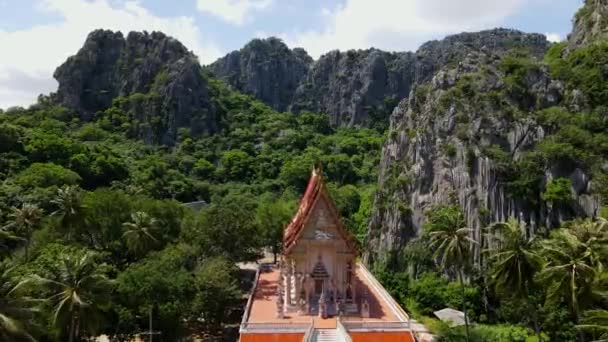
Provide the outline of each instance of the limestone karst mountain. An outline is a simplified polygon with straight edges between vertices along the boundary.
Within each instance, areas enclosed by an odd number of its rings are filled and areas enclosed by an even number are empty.
[[[490,49],[499,54],[518,48],[529,50],[536,56],[542,56],[549,45],[544,36],[505,29],[496,29],[475,33],[464,33],[450,36],[442,40],[427,42],[416,53],[406,52],[388,52],[376,49],[341,51],[331,51],[313,62],[304,50],[298,48],[291,50],[278,39],[254,40],[239,51],[234,51],[209,66],[210,70],[237,90],[254,96],[279,111],[290,110],[296,113],[303,111],[327,113],[333,126],[374,126],[379,122],[388,123],[388,116],[398,101],[407,96],[414,84],[429,81],[440,67],[449,63],[456,63],[471,51]]]
[[[252,96],[279,111],[327,113],[334,127],[348,126],[385,128],[388,124],[388,116],[398,102],[407,96],[415,84],[429,81],[437,70],[444,65],[458,62],[471,51],[490,49],[499,55],[517,47],[525,49],[540,57],[549,46],[544,36],[505,29],[497,29],[476,33],[464,33],[426,43],[416,52],[387,52],[376,49],[328,52],[315,62],[302,48],[290,49],[278,38],[258,39],[252,41],[239,51],[235,51],[211,64],[207,69],[238,91]],[[142,128],[140,134],[147,142],[172,145],[179,127],[190,128],[194,134],[216,132],[219,127],[219,118],[207,85],[207,76],[194,55],[178,41],[159,32],[147,33],[131,32],[125,38],[121,32],[98,30],[91,33],[80,50],[57,69],[54,75],[60,84],[55,99],[62,104],[77,111],[83,120],[91,120],[96,113],[108,109],[118,99],[121,107],[131,115],[149,126]]]
[[[589,0],[576,16],[573,31],[568,42],[557,44],[542,58],[542,50],[530,51],[512,49],[505,55],[488,48],[471,51],[457,64],[447,64],[436,73],[430,82],[417,84],[408,97],[397,106],[391,115],[388,136],[383,149],[378,189],[367,238],[367,262],[387,260],[423,231],[425,212],[438,205],[457,204],[464,213],[467,226],[474,229],[474,238],[480,243],[476,248],[476,261],[481,259],[481,250],[487,246],[481,230],[492,222],[517,219],[530,235],[544,229],[557,227],[565,221],[577,217],[596,217],[599,213],[606,172],[604,151],[593,140],[594,134],[603,130],[605,98],[597,87],[603,80],[605,45],[593,43],[601,40],[607,27],[604,18],[607,2]],[[589,143],[579,144],[574,139],[581,138]],[[559,190],[563,193],[560,199],[553,195]]]
[[[306,75],[313,61],[304,49],[290,49],[280,40],[276,38],[267,39],[254,39],[238,51],[234,51],[210,65],[209,69],[236,90],[251,95],[279,111],[286,111],[292,102],[296,90]]]
[[[59,103],[78,112],[82,119],[91,120],[95,114],[108,108],[118,99],[123,99],[120,104],[133,116],[144,122],[158,121],[157,127],[143,127],[141,134],[146,141],[173,144],[178,127],[189,127],[195,132],[215,132],[218,127],[214,109],[211,103],[207,83],[198,60],[188,49],[175,39],[158,32],[149,33],[130,32],[125,39],[122,33],[103,30],[98,30],[90,33],[81,49],[56,70],[54,76],[60,84],[56,96]]]
[[[574,18],[574,25],[572,33],[569,35],[568,39],[569,49],[574,49],[594,42],[600,40],[608,38],[608,2],[604,0],[585,0],[585,5],[576,14]]]
[[[602,176],[603,167],[579,160],[569,162],[540,153],[538,149],[561,132],[548,123],[546,117],[567,113],[574,115],[597,107],[604,95],[591,94],[563,73],[569,67],[553,68],[548,60],[591,45],[605,36],[606,0],[588,0],[575,17],[573,31],[567,43],[552,46],[543,35],[500,29],[454,35],[424,44],[415,52],[387,52],[372,48],[367,50],[332,51],[314,60],[301,48],[290,49],[278,38],[256,39],[203,69],[193,54],[177,41],[160,33],[129,33],[125,39],[121,33],[97,31],[90,34],[82,49],[55,72],[60,87],[55,97],[59,103],[76,110],[85,121],[115,105],[142,123],[136,134],[149,143],[174,144],[179,128],[189,128],[193,134],[214,133],[221,129],[222,118],[209,85],[214,76],[239,92],[250,95],[279,111],[325,113],[333,127],[373,127],[383,129],[390,125],[382,156],[378,189],[368,235],[369,258],[397,250],[420,233],[425,210],[437,204],[458,203],[465,212],[468,224],[476,229],[476,238],[481,239],[480,228],[488,222],[514,217],[525,223],[531,231],[545,227],[555,227],[568,218],[595,215],[600,205],[597,193],[593,191],[594,180]],[[569,181],[573,202],[557,204],[543,198],[547,187],[559,180]]]

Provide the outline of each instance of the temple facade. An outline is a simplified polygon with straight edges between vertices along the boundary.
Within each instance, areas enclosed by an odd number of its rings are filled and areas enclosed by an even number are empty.
[[[324,184],[321,170],[314,169],[296,214],[284,231],[282,255],[277,265],[262,264],[256,275],[255,284],[247,305],[240,329],[240,341],[415,341],[409,316],[405,312],[365,267],[358,260],[360,253],[356,241],[340,220],[339,214]]]
[[[298,312],[308,314],[318,314],[324,317],[335,316],[342,310],[354,313],[358,311],[354,273],[359,252],[352,237],[342,224],[334,206],[324,187],[321,175],[315,170],[301,203],[299,211],[285,230],[284,237],[283,255],[279,266],[282,282],[280,289],[284,291],[284,312]]]

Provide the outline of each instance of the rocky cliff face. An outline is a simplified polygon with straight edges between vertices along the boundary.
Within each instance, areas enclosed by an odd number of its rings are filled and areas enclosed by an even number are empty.
[[[253,40],[240,50],[231,53],[211,64],[209,68],[214,74],[240,92],[251,95],[279,111],[285,111],[293,101],[293,97],[296,89],[306,75],[312,62],[312,58],[301,48],[289,49],[279,38],[269,38],[267,39],[257,39]]]
[[[214,63],[210,67],[214,74],[223,79],[236,89],[252,95],[278,110],[290,110],[294,112],[309,111],[327,113],[334,126],[369,126],[380,121],[386,122],[388,115],[399,100],[407,96],[414,84],[428,82],[439,68],[450,63],[458,63],[468,52],[486,48],[498,54],[518,48],[530,51],[535,55],[543,55],[549,45],[544,36],[505,29],[496,29],[474,33],[466,33],[450,36],[442,40],[426,43],[415,53],[407,52],[391,53],[375,49],[361,50],[352,50],[345,52],[333,51],[322,56],[314,64],[302,49],[289,50],[279,39],[254,40],[241,50],[232,53]]]
[[[608,38],[608,0],[585,0],[585,5],[575,14],[573,31],[568,38],[569,49],[571,50],[594,42],[595,41]]]
[[[159,32],[148,33],[132,32],[125,39],[121,32],[98,30],[90,33],[83,47],[55,71],[54,76],[60,84],[56,96],[59,103],[76,110],[84,120],[90,120],[96,112],[102,111],[110,107],[116,98],[135,96],[139,99],[127,109],[134,117],[144,120],[154,114],[161,126],[154,135],[150,129],[144,133],[145,140],[170,144],[174,141],[178,127],[191,127],[194,119],[202,132],[214,132],[217,128],[215,111],[212,107],[206,80],[196,57],[178,41]]]
[[[396,103],[395,99],[403,98],[409,91],[414,79],[414,71],[415,57],[413,53],[390,53],[374,49],[368,50],[351,50],[346,52],[334,51],[322,56],[312,67],[310,71],[296,91],[291,109],[293,112],[310,111],[329,114],[331,125],[341,126],[370,125],[370,119],[386,120],[381,113],[389,112]]]
[[[552,80],[545,65],[534,60],[534,55],[521,58],[496,54],[494,49],[483,48],[478,51],[468,51],[460,62],[441,68],[429,83],[417,85],[392,113],[388,138],[384,146],[379,175],[379,185],[367,238],[366,262],[384,261],[393,252],[398,252],[412,239],[419,235],[423,224],[425,211],[437,205],[457,204],[463,209],[468,226],[475,229],[474,238],[484,246],[481,229],[489,223],[514,218],[520,220],[532,234],[542,227],[554,227],[567,218],[594,216],[599,206],[597,197],[591,194],[590,174],[574,163],[560,163],[547,161],[532,148],[547,136],[550,130],[536,113],[555,106],[576,107],[576,97],[561,82]],[[540,189],[557,177],[571,179],[573,200],[567,204],[557,204],[543,200]],[[476,251],[476,260],[480,259],[480,247]]]

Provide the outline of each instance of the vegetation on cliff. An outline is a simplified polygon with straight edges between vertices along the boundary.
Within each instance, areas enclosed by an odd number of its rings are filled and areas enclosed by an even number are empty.
[[[368,238],[370,258],[376,263],[376,274],[405,307],[446,341],[584,341],[605,339],[608,302],[604,292],[608,285],[605,265],[608,260],[608,223],[605,219],[606,193],[606,173],[608,130],[606,111],[606,59],[608,48],[605,41],[599,40],[569,50],[566,43],[555,44],[541,61],[522,51],[513,51],[502,58],[485,53],[469,56],[459,66],[442,70],[430,84],[419,88],[393,114],[381,168],[381,182]],[[473,324],[470,328],[450,328],[431,318],[434,311],[445,307],[459,308],[466,311]],[[385,250],[378,245],[379,235],[407,236]],[[423,180],[403,183],[397,180],[406,178]],[[430,159],[434,167],[425,170]]]

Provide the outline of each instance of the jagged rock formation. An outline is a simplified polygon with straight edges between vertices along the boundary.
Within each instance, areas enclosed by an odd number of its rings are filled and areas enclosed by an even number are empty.
[[[399,99],[405,97],[414,81],[415,59],[414,53],[390,53],[374,49],[368,50],[351,50],[346,52],[334,51],[322,56],[312,67],[310,71],[296,91],[291,110],[297,113],[305,110],[329,114],[332,125],[337,126],[353,126],[361,124],[369,124],[369,119],[387,120],[381,115],[374,117],[375,113],[389,112]]]
[[[517,49],[525,50],[535,57],[540,58],[545,54],[550,45],[545,36],[540,34],[528,33],[510,29],[499,28],[495,29],[471,33],[463,33],[449,36],[441,40],[430,41],[422,45],[416,52],[417,61],[416,68],[416,82],[418,84],[430,81],[437,71],[441,68],[447,65],[453,65],[458,63],[471,53],[479,51],[491,52],[498,56],[503,56],[504,54]]]
[[[573,32],[569,35],[568,40],[569,49],[571,50],[594,42],[595,41],[608,38],[608,0],[585,0],[585,5],[575,14]]]
[[[442,40],[427,42],[416,53],[406,52],[391,53],[375,49],[328,52],[313,63],[304,50],[298,48],[291,50],[277,38],[252,41],[239,51],[232,52],[209,66],[210,70],[237,90],[254,96],[277,110],[290,110],[294,112],[309,111],[327,113],[333,126],[369,126],[381,121],[386,122],[390,113],[399,100],[407,96],[413,85],[429,81],[440,67],[460,60],[470,52],[485,48],[500,54],[510,50],[519,48],[527,50],[536,56],[542,56],[550,45],[542,34],[529,34],[507,29],[496,29],[475,33],[464,33],[450,36]]]
[[[383,149],[379,175],[379,184],[368,234],[365,259],[368,263],[384,260],[393,252],[397,252],[421,232],[425,210],[441,204],[458,204],[462,209],[469,227],[475,228],[474,238],[483,243],[481,228],[492,222],[515,218],[524,223],[531,234],[542,227],[555,227],[565,219],[596,215],[599,205],[597,197],[591,194],[590,174],[575,164],[551,163],[541,166],[536,154],[526,153],[547,135],[547,129],[533,113],[557,105],[571,106],[574,96],[566,91],[562,82],[551,80],[546,66],[531,63],[514,72],[518,77],[506,75],[513,66],[503,63],[503,58],[491,49],[482,49],[476,52],[469,52],[458,64],[442,68],[429,83],[416,86],[407,99],[401,102],[391,115],[389,135]],[[541,188],[557,177],[571,179],[574,200],[567,205],[555,205],[542,199]],[[476,251],[476,261],[480,256],[480,246]]]
[[[130,101],[126,109],[134,117],[143,122],[151,120],[154,115],[158,121],[156,129],[149,128],[144,129],[143,136],[147,141],[171,144],[175,139],[177,127],[195,127],[201,132],[212,132],[217,130],[215,111],[212,106],[206,80],[196,57],[178,41],[159,32],[148,33],[132,32],[125,39],[121,33],[103,30],[96,30],[89,34],[83,47],[55,71],[54,76],[59,83],[56,99],[59,103],[75,110],[85,120],[90,120],[96,112],[102,111],[110,107],[115,98],[136,96],[137,101]]]
[[[251,95],[279,111],[285,111],[291,103],[296,89],[306,75],[312,62],[312,58],[302,48],[289,49],[279,38],[269,38],[267,39],[254,39],[238,51],[234,51],[210,65],[209,69],[216,75],[240,92]]]

